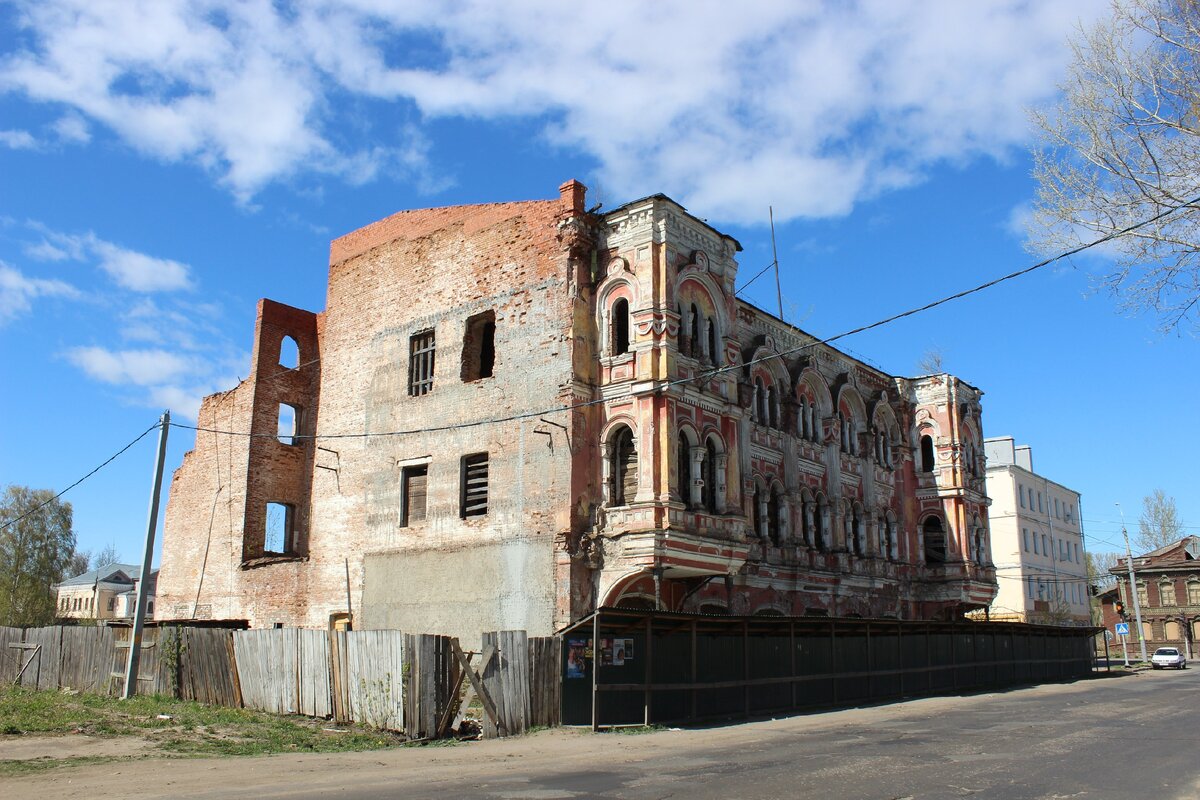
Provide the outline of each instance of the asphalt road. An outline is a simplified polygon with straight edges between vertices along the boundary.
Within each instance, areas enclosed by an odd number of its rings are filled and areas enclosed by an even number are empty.
[[[1182,671],[1154,672],[960,697],[943,697],[720,727],[633,735],[559,730],[516,739],[360,754],[182,761],[146,760],[114,766],[87,767],[9,781],[10,797],[190,797],[521,798],[721,798],[820,798],[826,800],[921,798],[1155,798],[1200,798],[1200,667]]]

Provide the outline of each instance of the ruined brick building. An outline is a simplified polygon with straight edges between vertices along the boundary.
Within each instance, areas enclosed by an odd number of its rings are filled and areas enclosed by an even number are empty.
[[[570,180],[554,199],[404,211],[332,241],[326,311],[317,313],[260,301],[250,378],[201,405],[196,443],[174,475],[168,504],[157,617],[247,620],[252,625],[324,626],[353,606],[356,625],[474,635],[481,629],[520,628],[542,635],[605,604],[722,613],[946,618],[987,606],[997,590],[989,550],[979,390],[945,373],[910,379],[888,376],[735,297],[738,243],[659,194],[602,214],[585,211],[584,186]]]

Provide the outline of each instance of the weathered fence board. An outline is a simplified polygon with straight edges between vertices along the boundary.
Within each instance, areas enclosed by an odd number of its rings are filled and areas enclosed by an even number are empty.
[[[406,717],[406,734],[413,739],[435,738],[439,732],[439,725],[452,703],[454,694],[459,686],[458,679],[460,668],[452,652],[449,637],[436,635],[405,635],[406,675],[405,689]]]
[[[560,724],[562,674],[561,637],[530,637],[528,641],[529,655],[529,685],[530,707],[529,722],[530,726],[554,727]]]
[[[338,634],[338,642],[344,636],[346,652],[344,685],[350,718],[360,723],[383,729],[399,731],[404,730],[404,636],[400,631],[353,631]]]
[[[240,707],[242,702],[236,679],[233,651],[233,635],[231,631],[220,629],[184,628],[183,652],[180,661],[179,693],[181,698],[209,704]]]
[[[326,631],[300,629],[297,632],[298,659],[297,663],[298,701],[299,713],[316,717],[327,717],[332,715],[329,639]]]
[[[525,631],[502,631],[482,634],[483,646],[494,645],[498,652],[483,672],[483,685],[495,704],[500,724],[495,726],[490,720],[485,720],[485,735],[490,737],[499,735],[506,736],[524,733],[529,726],[530,710],[529,683],[530,676],[528,638]]]
[[[9,644],[24,643],[24,633],[23,629],[11,627],[0,627],[0,683],[9,684],[15,680],[26,657],[26,651],[19,648],[10,648]]]
[[[44,689],[59,689],[59,677],[61,654],[62,627],[54,627],[32,628],[25,631],[25,643],[41,645],[41,648],[22,676],[21,685],[29,688]]]
[[[298,629],[283,629],[242,630],[234,632],[234,649],[238,676],[244,705],[249,708],[284,714],[298,713],[297,691]]]
[[[88,692],[106,692],[108,686],[115,638],[112,629],[105,627],[63,627],[62,631],[59,687]]]

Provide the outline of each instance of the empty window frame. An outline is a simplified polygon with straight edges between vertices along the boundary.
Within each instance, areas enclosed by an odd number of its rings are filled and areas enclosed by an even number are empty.
[[[923,525],[925,560],[927,564],[942,564],[947,560],[946,537],[940,518],[930,516]]]
[[[703,492],[702,496],[704,508],[711,513],[716,513],[718,509],[717,462],[717,450],[711,438],[705,444],[704,460],[702,473],[703,483]]]
[[[1038,507],[1039,513],[1044,513],[1045,509],[1043,505],[1043,496],[1041,492],[1037,492]]]
[[[1025,493],[1025,489],[1023,485],[1019,484],[1018,487],[1019,491],[1020,505],[1021,509],[1026,507]]]
[[[294,548],[294,508],[291,504],[268,502],[266,508],[264,530],[264,544],[263,548],[266,553],[279,554],[291,553]]]
[[[301,409],[297,406],[285,403],[280,403],[278,409],[278,441],[289,446],[300,444],[300,427],[302,419]]]
[[[630,314],[628,300],[622,298],[614,302],[611,309],[610,333],[611,355],[616,356],[627,354],[630,348]]]
[[[637,473],[638,457],[632,430],[627,427],[621,427],[611,439],[610,456],[611,460],[610,471],[611,480],[610,495],[612,505],[623,506],[631,504],[636,496],[638,485],[638,477]]]
[[[495,337],[496,327],[494,310],[469,317],[466,322],[463,344],[461,374],[462,381],[467,382],[492,377],[494,373],[495,353]],[[430,375],[432,374],[432,356]]]
[[[1022,530],[1022,550],[1028,553],[1029,549],[1029,536],[1028,529],[1024,528]]]
[[[460,516],[464,518],[486,515],[488,510],[489,457],[487,453],[478,453],[464,456],[461,462]]]
[[[426,519],[428,465],[422,464],[403,467],[401,473],[402,506],[400,526],[407,526],[422,522]]]
[[[923,435],[920,440],[921,468],[921,472],[933,472],[936,464],[934,445],[932,437],[928,435]]]
[[[435,360],[435,333],[432,329],[414,334],[410,338],[409,380],[408,391],[410,396],[420,396],[429,393],[433,387]]]
[[[284,336],[281,341],[280,347],[279,366],[289,369],[296,369],[299,365],[299,349],[297,343],[293,337],[289,336]]]

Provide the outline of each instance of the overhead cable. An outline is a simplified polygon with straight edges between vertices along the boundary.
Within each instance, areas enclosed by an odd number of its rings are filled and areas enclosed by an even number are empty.
[[[0,530],[4,530],[38,511],[61,497],[69,491],[94,475],[125,452],[152,431],[160,427],[161,422],[157,421],[132,441],[123,447],[102,463],[49,499],[13,519],[0,523]]]
[[[1200,202],[1200,195],[1187,202],[1167,209],[1151,217],[1018,270],[976,286],[841,333],[741,363],[728,365],[699,372],[692,376],[665,382],[656,387],[655,393],[661,395],[665,390],[674,386],[703,381],[732,370],[742,369],[774,359],[798,353],[802,351],[884,326],[963,298],[1033,272],[1071,256],[1108,242],[1158,221],[1183,208],[1195,208]],[[313,434],[292,436],[293,440],[346,439],[395,436],[442,432],[523,420],[592,406],[608,402],[612,398],[598,398],[594,400],[505,416],[444,425],[374,433]],[[172,426],[182,429],[236,436],[277,438],[279,433],[252,433],[248,431],[230,431],[171,422]]]

